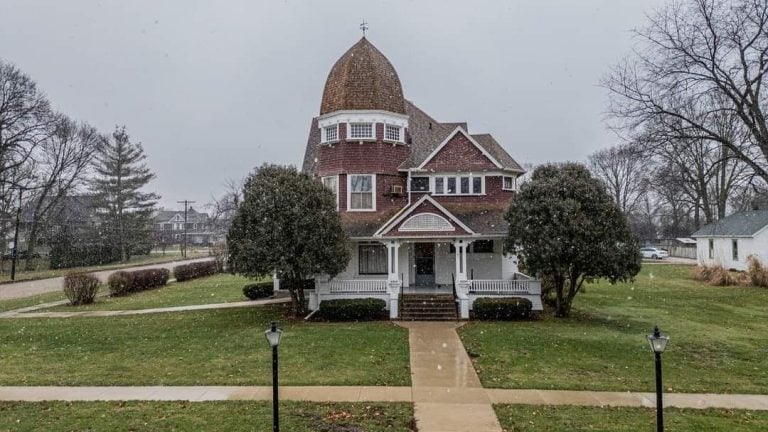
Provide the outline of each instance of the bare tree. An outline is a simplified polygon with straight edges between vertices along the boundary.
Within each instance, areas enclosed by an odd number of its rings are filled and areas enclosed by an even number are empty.
[[[649,165],[648,158],[635,148],[628,145],[623,145],[597,151],[589,157],[589,167],[593,174],[604,183],[609,193],[625,215],[631,214],[637,209],[647,191]]]
[[[229,228],[239,206],[242,201],[242,193],[245,183],[245,179],[236,180],[231,178],[225,181],[224,186],[225,190],[223,194],[218,197],[212,197],[210,202],[205,206],[211,211],[211,217],[210,221],[212,229],[217,236],[224,235],[228,232]]]
[[[34,81],[15,66],[0,59],[0,183],[13,186],[14,176],[23,170],[23,165],[28,162],[36,145],[47,136],[50,130],[49,126],[53,121],[48,100],[38,89]]]
[[[53,131],[50,136],[40,143],[33,157],[36,163],[36,175],[37,185],[31,207],[27,237],[27,254],[31,257],[36,248],[41,226],[50,214],[60,203],[63,199],[82,183],[94,156],[95,151],[104,138],[92,127],[85,124],[79,124],[63,115],[58,115]],[[26,264],[27,270],[31,270],[32,261],[28,259]]]
[[[764,180],[768,180],[768,129],[765,116],[766,101],[763,86],[768,70],[768,0],[678,0],[656,13],[646,28],[636,31],[641,43],[632,57],[617,67],[602,83],[611,93],[610,113],[615,122],[614,126],[631,131],[645,129],[658,135],[657,140],[677,139],[689,144],[702,140],[716,143],[727,149],[727,156],[739,159]],[[737,118],[736,131],[725,132],[718,126],[724,116]],[[646,128],[650,122],[663,127]]]

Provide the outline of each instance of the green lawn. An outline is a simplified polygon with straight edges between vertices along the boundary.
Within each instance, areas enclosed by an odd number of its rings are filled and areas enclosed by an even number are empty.
[[[244,285],[255,281],[243,277],[226,274],[220,274],[212,276],[179,283],[172,283],[159,289],[155,289],[120,297],[101,296],[97,298],[94,304],[74,307],[69,305],[64,305],[44,310],[47,311],[125,310],[130,310],[165,307],[244,301],[248,300],[243,294],[242,290]],[[101,290],[108,291],[107,285],[102,285]]]
[[[46,303],[66,299],[66,296],[61,292],[52,292],[18,299],[2,300],[0,302],[0,312],[3,312]]]
[[[0,385],[269,385],[271,381],[271,355],[263,333],[273,319],[279,321],[284,330],[280,351],[281,385],[410,385],[407,330],[388,322],[356,323],[307,323],[285,319],[288,305],[274,305],[268,307],[96,318],[0,319]]]
[[[49,269],[47,258],[34,259],[34,269],[29,271],[25,271],[25,260],[21,260],[17,265],[17,270],[15,281],[31,280],[58,277],[74,271],[92,272],[117,269],[139,265],[157,264],[162,263],[176,261],[183,259],[178,251],[167,250],[165,254],[161,252],[153,252],[149,255],[140,255],[131,257],[129,261],[124,263],[118,263],[95,266],[83,267],[64,269]],[[0,267],[0,282],[10,282],[10,271],[11,261],[6,259],[2,263]],[[207,250],[190,249],[188,252],[188,259],[208,256]]]
[[[653,391],[654,386],[653,357],[645,337],[656,323],[672,337],[663,359],[666,391],[686,392],[765,393],[768,386],[768,289],[745,287],[711,287],[694,281],[689,277],[692,267],[648,264],[644,266],[635,283],[613,285],[602,283],[588,286],[576,299],[573,317],[568,319],[545,318],[539,321],[517,322],[474,322],[461,328],[460,333],[470,355],[475,356],[476,369],[486,387],[509,388],[570,389]]]
[[[215,431],[228,432],[267,431],[272,429],[271,402],[229,401],[196,403],[184,402],[78,402],[74,403],[54,402],[38,402],[30,403],[0,402],[0,431],[38,431],[43,430],[52,432],[85,431]],[[283,402],[281,406],[280,421],[281,430],[293,432],[409,432],[413,417],[412,404],[400,403],[329,403]]]
[[[496,405],[495,409],[502,427],[508,432],[578,432],[582,431],[597,432],[621,432],[654,431],[656,424],[656,411],[652,409],[634,408],[584,407],[562,406]],[[768,412],[714,409],[701,410],[691,409],[669,409],[665,409],[665,430],[677,432],[698,432],[702,431],[713,432],[739,432],[768,430]]]

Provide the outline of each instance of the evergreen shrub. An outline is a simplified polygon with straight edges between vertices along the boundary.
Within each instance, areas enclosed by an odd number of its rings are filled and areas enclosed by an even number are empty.
[[[206,261],[175,266],[172,270],[177,282],[179,282],[216,274],[219,270],[216,260]]]
[[[507,320],[526,319],[531,317],[532,309],[532,303],[529,299],[511,297],[513,298],[482,298],[476,299],[473,305],[473,311],[475,319],[484,320]]]
[[[384,319],[387,317],[385,300],[368,298],[366,299],[339,299],[322,301],[320,304],[319,317],[331,321],[367,321]]]
[[[243,291],[244,296],[251,300],[255,300],[269,297],[273,295],[274,291],[273,282],[264,282],[248,284],[244,286]]]

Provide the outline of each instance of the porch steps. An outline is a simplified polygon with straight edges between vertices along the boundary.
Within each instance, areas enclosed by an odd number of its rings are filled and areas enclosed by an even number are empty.
[[[413,321],[456,321],[457,317],[455,300],[452,294],[402,294],[400,304],[400,315],[399,319]]]

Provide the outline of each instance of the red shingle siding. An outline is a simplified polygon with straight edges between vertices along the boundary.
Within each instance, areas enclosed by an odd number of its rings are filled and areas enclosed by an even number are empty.
[[[498,168],[462,133],[456,133],[451,139],[424,167],[424,169],[435,171],[456,171],[460,170],[464,172],[475,170],[493,170]]]
[[[320,177],[344,173],[398,174],[397,167],[408,157],[409,149],[406,145],[387,143],[380,141],[349,142],[342,141],[331,146],[324,144],[320,145],[318,155],[317,173]]]

